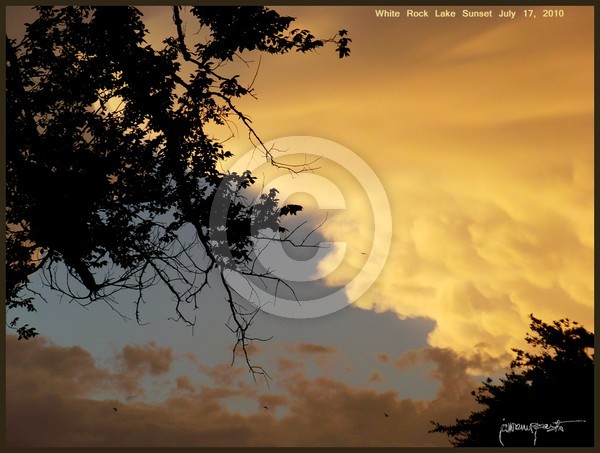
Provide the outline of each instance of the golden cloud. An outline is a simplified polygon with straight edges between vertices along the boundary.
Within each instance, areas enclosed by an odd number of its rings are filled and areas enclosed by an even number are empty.
[[[565,21],[527,23],[523,21],[495,23],[483,29],[473,21],[461,23],[461,33],[433,26],[433,21],[411,31],[413,41],[424,40],[415,56],[388,40],[385,48],[357,56],[361,70],[338,81],[343,87],[334,90],[324,75],[328,93],[318,93],[330,102],[336,118],[333,123],[304,116],[316,134],[323,133],[363,156],[377,173],[388,192],[393,212],[393,244],[385,269],[372,290],[355,303],[363,309],[393,310],[401,317],[427,316],[437,322],[429,338],[430,346],[453,349],[469,357],[474,351],[500,358],[513,347],[522,345],[530,312],[547,320],[570,317],[593,329],[594,283],[594,257],[593,19],[588,8],[572,8]],[[372,231],[363,209],[340,214],[340,221],[326,223],[323,230],[326,240],[350,240],[363,250]],[[357,259],[346,257],[353,264],[327,278],[331,285],[341,284],[356,274]],[[396,52],[404,66],[392,71],[392,59],[375,59]],[[393,36],[392,27],[382,23],[376,39]],[[358,91],[359,80],[375,80],[364,93]],[[358,30],[358,40],[370,40]]]

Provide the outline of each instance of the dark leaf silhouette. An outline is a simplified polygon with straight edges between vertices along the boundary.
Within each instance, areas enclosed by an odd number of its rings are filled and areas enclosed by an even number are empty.
[[[29,324],[24,324],[17,329],[18,339],[19,340],[23,339],[27,340],[36,336],[39,334],[36,330],[35,327],[29,327]]]
[[[299,205],[291,204],[287,204],[289,205],[282,206],[280,210],[280,214],[281,216],[290,215],[296,215],[298,211],[302,211],[303,207]]]

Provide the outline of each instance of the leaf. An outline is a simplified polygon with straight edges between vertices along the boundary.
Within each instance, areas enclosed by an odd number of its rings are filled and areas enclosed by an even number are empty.
[[[33,328],[29,328],[27,323],[17,330],[18,336],[18,340],[24,339],[27,340],[36,336],[39,334],[33,326]]]
[[[279,215],[281,216],[288,215],[296,215],[297,213],[298,212],[303,210],[303,207],[299,205],[292,204],[288,204],[280,208],[280,211]]]

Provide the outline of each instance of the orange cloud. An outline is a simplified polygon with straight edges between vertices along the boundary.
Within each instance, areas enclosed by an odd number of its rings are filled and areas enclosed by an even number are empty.
[[[389,360],[389,355],[385,353],[381,353],[377,354],[378,361],[379,360],[384,363],[387,363]]]
[[[373,372],[369,378],[369,381],[372,382],[381,382],[383,379],[381,375],[377,372]]]
[[[143,346],[137,346],[129,345],[125,346],[119,356],[119,358],[122,362],[126,371],[133,374],[140,375],[148,373],[154,376],[167,373],[169,371],[173,358],[172,348],[160,348],[153,341],[148,344]]]
[[[95,390],[99,390],[110,387],[113,375],[107,370],[97,367],[91,354],[82,348],[77,346],[66,348],[54,345],[50,341],[39,337],[26,341],[18,341],[16,336],[9,334],[6,338],[6,361],[7,365],[6,376],[7,382],[11,384],[16,392],[34,398],[47,398],[59,391],[63,391],[72,398],[86,395]]]
[[[326,354],[336,352],[338,349],[332,346],[301,342],[294,349],[298,352],[302,354]]]
[[[178,376],[173,389],[186,390],[186,397],[176,393],[162,402],[152,403],[134,402],[124,403],[114,399],[100,400],[90,398],[95,388],[109,382],[113,373],[96,365],[88,352],[80,348],[63,348],[44,341],[18,342],[10,335],[7,339],[7,446],[12,447],[164,447],[217,446],[398,446],[449,445],[444,436],[428,434],[431,419],[447,422],[469,410],[472,406],[464,393],[443,392],[433,401],[419,401],[398,398],[394,392],[378,392],[359,389],[329,378],[312,379],[300,372],[280,368],[283,393],[266,392],[255,386],[222,385],[209,388],[194,388],[187,376]],[[222,401],[232,395],[255,399],[256,413],[243,415],[228,410]],[[460,376],[465,364],[451,355],[433,356],[437,362],[457,371],[452,376]],[[283,409],[279,417],[274,417],[271,411]],[[149,344],[147,349],[155,351],[156,345]],[[143,367],[150,376],[151,367]],[[33,377],[24,382],[26,376]]]
[[[194,392],[194,387],[189,377],[187,376],[179,376],[176,380],[176,386],[177,390],[180,390],[190,392]]]

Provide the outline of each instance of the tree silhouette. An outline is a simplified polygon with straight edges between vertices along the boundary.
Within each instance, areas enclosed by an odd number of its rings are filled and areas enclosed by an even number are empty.
[[[254,269],[252,247],[258,231],[286,232],[280,225],[282,215],[296,214],[301,207],[294,205],[280,206],[275,189],[253,200],[242,195],[256,182],[251,173],[230,174],[220,170],[220,162],[232,156],[223,143],[205,132],[208,124],[225,125],[234,120],[243,122],[254,145],[261,149],[268,162],[295,172],[305,170],[278,162],[253,129],[249,118],[235,106],[236,99],[254,95],[253,90],[223,70],[227,63],[250,51],[283,54],[290,51],[308,52],[332,42],[341,59],[350,53],[345,29],[326,41],[315,38],[307,29],[289,29],[294,20],[265,7],[190,7],[189,14],[201,26],[203,39],[190,44],[182,28],[181,6],[171,8],[175,33],[157,50],[144,41],[147,33],[140,11],[133,7],[38,6],[38,18],[27,26],[23,41],[6,38],[7,176],[6,238],[7,242],[7,310],[20,307],[34,312],[36,294],[28,285],[31,274],[40,272],[47,286],[85,304],[102,299],[113,307],[115,291],[135,290],[137,321],[146,288],[160,283],[170,291],[175,302],[175,319],[193,326],[198,297],[215,274],[223,285],[231,313],[231,326],[250,366],[245,347],[251,339],[245,334],[254,314],[235,301],[224,272],[234,267],[245,269],[248,278],[274,279],[270,274]],[[37,335],[36,330],[15,318],[9,324],[23,339]],[[209,219],[216,205],[221,206],[222,221],[216,224]],[[274,241],[291,239],[273,236]]]
[[[526,341],[532,347],[531,351],[512,349],[517,355],[510,365],[511,371],[495,385],[489,377],[477,391],[471,392],[484,408],[465,419],[457,419],[455,425],[443,425],[432,421],[435,427],[431,432],[446,433],[454,446],[594,446],[594,365],[593,360],[594,334],[574,322],[564,319],[547,324],[530,314],[532,334],[527,334]]]

